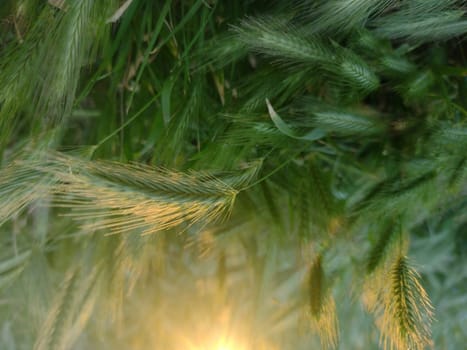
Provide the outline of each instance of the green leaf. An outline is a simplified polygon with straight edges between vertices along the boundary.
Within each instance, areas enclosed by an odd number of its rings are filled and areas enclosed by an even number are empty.
[[[296,139],[310,141],[314,141],[322,138],[325,136],[325,132],[322,130],[317,128],[310,131],[303,136],[297,135],[295,131],[289,127],[275,111],[272,106],[268,99],[266,99],[266,102],[268,109],[269,114],[273,122],[278,129],[285,135]]]

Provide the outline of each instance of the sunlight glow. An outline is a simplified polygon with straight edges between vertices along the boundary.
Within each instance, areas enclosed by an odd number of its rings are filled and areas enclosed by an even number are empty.
[[[213,310],[207,310],[214,313],[206,313],[204,318],[202,310],[196,313],[201,322],[193,322],[193,326],[187,323],[187,327],[181,332],[181,328],[177,328],[174,338],[179,345],[174,348],[188,350],[247,350],[251,349],[260,350],[255,346],[251,348],[250,340],[248,336],[248,329],[245,327],[246,323],[240,316],[237,320],[233,315],[232,306],[225,304]]]
[[[207,339],[203,342],[201,342],[205,344],[201,344],[193,345],[195,344],[188,345],[188,349],[193,350],[245,350],[247,349],[243,343],[233,340],[230,336],[228,337],[223,336],[216,339],[211,338],[211,340]]]
[[[245,349],[243,347],[238,345],[231,341],[228,341],[224,339],[222,339],[218,341],[213,350],[241,350]]]
[[[218,346],[216,350],[237,350],[228,345],[221,345],[223,344],[219,345]]]

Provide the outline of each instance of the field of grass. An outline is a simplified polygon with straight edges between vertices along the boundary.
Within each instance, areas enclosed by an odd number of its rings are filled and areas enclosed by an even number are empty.
[[[274,1],[172,0],[5,0],[0,2],[0,350],[98,349],[225,350],[323,349],[460,350],[467,341],[467,3],[459,0],[278,0]]]

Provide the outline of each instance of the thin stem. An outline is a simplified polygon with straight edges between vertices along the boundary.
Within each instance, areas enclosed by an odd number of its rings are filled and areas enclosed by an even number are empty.
[[[132,122],[150,107],[154,101],[155,101],[159,98],[159,94],[157,94],[151,99],[139,110],[131,117],[124,123],[118,128],[112,132],[96,145],[95,148],[96,149],[114,136],[116,135]]]

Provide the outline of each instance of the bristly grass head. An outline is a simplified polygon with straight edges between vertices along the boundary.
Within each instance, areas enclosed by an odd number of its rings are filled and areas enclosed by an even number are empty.
[[[400,255],[393,264],[389,273],[390,285],[384,299],[384,310],[380,324],[381,336],[381,341],[386,349],[409,349],[422,350],[429,346],[433,346],[431,335],[431,324],[433,317],[433,308],[427,294],[420,283],[420,275],[410,266],[407,257]]]
[[[89,161],[57,153],[50,153],[45,157],[46,163],[30,161],[18,162],[0,172],[3,181],[0,190],[13,199],[1,206],[3,222],[35,200],[46,194],[53,194],[55,206],[72,208],[70,215],[77,220],[87,222],[86,227],[90,229],[102,229],[114,233],[122,233],[137,229],[143,235],[167,229],[185,223],[210,222],[227,215],[231,210],[239,189],[247,184],[256,174],[258,167],[255,166],[244,172],[227,176],[222,180],[204,172],[191,172],[185,173],[133,163],[127,164],[105,161]],[[22,181],[18,182],[19,173]],[[18,195],[24,192],[23,196]]]
[[[312,330],[319,335],[322,347],[326,349],[332,349],[337,347],[338,339],[338,327],[336,313],[336,307],[330,286],[322,265],[322,256],[318,255],[310,266],[308,278],[309,310],[309,317]]]

